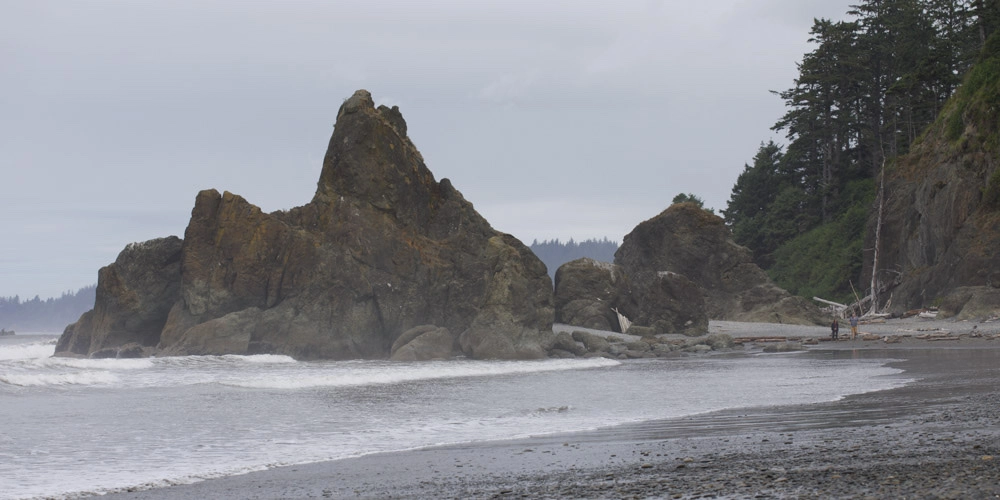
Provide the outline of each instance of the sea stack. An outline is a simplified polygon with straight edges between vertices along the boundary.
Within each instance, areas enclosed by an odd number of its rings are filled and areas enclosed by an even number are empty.
[[[626,236],[616,254],[614,263],[603,263],[584,258],[561,265],[556,274],[555,289],[556,321],[591,328],[622,330],[617,312],[632,322],[627,332],[642,335],[673,333],[696,335],[707,333],[709,320],[784,323],[811,325],[823,323],[825,319],[818,308],[801,297],[793,296],[773,283],[764,271],[754,264],[749,250],[733,242],[731,235],[722,218],[694,203],[676,203],[656,216],[640,223]]]
[[[134,342],[159,355],[276,353],[303,359],[387,358],[404,331],[408,342],[428,343],[421,335],[433,335],[434,357],[441,357],[442,335],[452,335],[452,354],[479,359],[542,359],[550,343],[553,318],[552,283],[542,262],[515,237],[496,231],[446,178],[437,182],[408,136],[406,124],[397,107],[375,106],[369,91],[359,90],[341,105],[312,202],[298,208],[267,214],[238,195],[208,190],[198,193],[177,259],[163,257],[163,242],[127,248],[115,263],[100,272],[95,309],[67,328],[57,350],[67,355],[85,355]],[[133,333],[130,317],[139,317],[144,328]],[[140,287],[119,276],[143,276]],[[403,349],[411,358],[425,349]],[[158,253],[146,259],[136,254],[147,250]],[[157,272],[141,267],[147,259]]]
[[[614,258],[628,276],[659,276],[673,274],[683,276],[693,282],[702,293],[708,318],[714,320],[803,324],[823,324],[825,320],[818,307],[803,298],[792,295],[778,286],[753,262],[751,252],[733,241],[730,231],[721,217],[693,203],[678,203],[672,205],[658,215],[637,225],[625,238]]]

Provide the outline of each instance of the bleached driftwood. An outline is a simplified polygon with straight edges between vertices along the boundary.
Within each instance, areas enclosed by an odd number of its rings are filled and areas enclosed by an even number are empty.
[[[845,309],[848,307],[847,305],[838,303],[817,297],[813,296],[813,300],[833,306],[837,307],[841,309]]]
[[[626,316],[619,312],[617,308],[611,308],[616,313],[621,331],[623,333],[627,333],[630,326],[631,326],[631,322]]]

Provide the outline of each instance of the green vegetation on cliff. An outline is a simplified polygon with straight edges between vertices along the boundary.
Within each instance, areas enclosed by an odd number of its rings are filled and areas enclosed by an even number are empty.
[[[986,43],[976,63],[969,71],[962,85],[938,119],[947,122],[947,140],[958,141],[967,136],[966,131],[969,126],[977,127],[975,135],[984,140],[981,146],[990,151],[997,151],[998,118],[1000,118],[1000,36],[994,34]]]
[[[865,0],[852,7],[849,21],[815,20],[809,36],[817,48],[803,56],[793,88],[776,93],[785,101],[787,111],[771,129],[785,132],[788,143],[784,147],[773,142],[761,144],[752,165],[746,165],[734,186],[724,216],[736,242],[752,249],[755,260],[781,286],[802,296],[846,300],[852,298],[851,282],[863,281],[866,226],[874,218],[875,189],[883,164],[891,167],[894,158],[909,153],[929,125],[945,119],[949,138],[962,148],[981,148],[996,153],[996,144],[962,144],[970,140],[997,142],[997,77],[1000,67],[993,56],[1000,53],[1000,44],[991,35],[1000,23],[1000,0]],[[984,200],[1000,205],[1000,179],[989,181],[984,188]],[[994,129],[971,135],[966,130],[985,125]]]
[[[788,241],[776,249],[774,256],[775,263],[769,271],[769,275],[778,285],[794,294],[806,297],[818,296],[844,303],[853,302],[852,281],[855,288],[859,286],[857,279],[861,275],[864,264],[862,260],[864,235],[868,219],[868,210],[875,197],[875,186],[872,180],[858,180],[848,185],[847,193],[854,202],[835,220],[820,225]]]
[[[936,121],[935,127],[944,127],[946,139],[951,142],[958,151],[979,151],[994,158],[1000,155],[1000,32],[996,32],[987,41],[978,59],[966,76],[963,83]],[[1000,169],[996,169],[988,178],[983,188],[982,207],[987,210],[1000,210]],[[988,172],[976,172],[985,176]],[[971,164],[976,162],[965,162]]]

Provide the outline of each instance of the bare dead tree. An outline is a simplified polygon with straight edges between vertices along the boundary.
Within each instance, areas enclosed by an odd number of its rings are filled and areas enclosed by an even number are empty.
[[[881,167],[879,177],[879,191],[877,197],[877,212],[873,258],[871,282],[870,294],[871,298],[871,308],[866,315],[873,315],[878,313],[878,291],[877,280],[881,230],[883,219],[883,215],[885,199],[884,177],[886,160],[883,153]]]

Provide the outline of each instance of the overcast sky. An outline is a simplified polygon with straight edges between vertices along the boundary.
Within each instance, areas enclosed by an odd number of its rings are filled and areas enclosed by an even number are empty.
[[[312,198],[338,106],[358,88],[368,89],[378,104],[398,105],[408,124],[409,134],[437,179],[448,178],[497,229],[523,240],[608,238],[619,241],[637,224],[661,212],[679,192],[696,194],[717,210],[724,208],[735,180],[763,140],[785,141],[769,128],[784,112],[783,102],[768,91],[791,88],[815,17],[844,19],[851,0],[565,1],[138,1],[0,1],[0,187],[0,296],[48,297],[96,283],[98,268],[112,262],[127,243],[183,233],[198,190],[210,188],[238,193],[267,211],[301,206]]]

